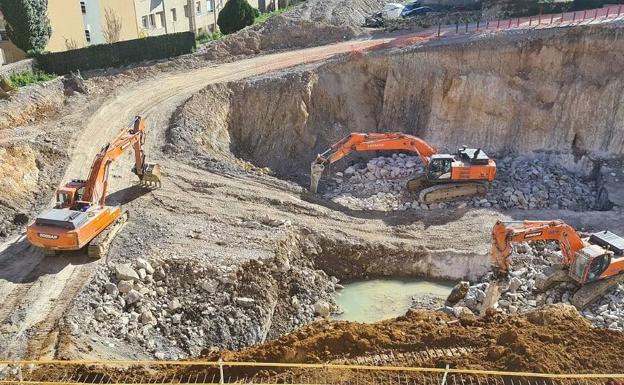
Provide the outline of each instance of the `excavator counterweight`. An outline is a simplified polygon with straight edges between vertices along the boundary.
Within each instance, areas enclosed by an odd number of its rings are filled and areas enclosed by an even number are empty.
[[[487,191],[487,183],[494,180],[496,173],[496,163],[480,149],[460,148],[456,155],[444,154],[439,154],[437,150],[421,139],[411,135],[400,133],[353,133],[334,144],[313,161],[311,167],[311,175],[310,192],[317,193],[318,185],[326,166],[338,161],[352,152],[383,150],[400,150],[413,152],[417,154],[425,166],[425,172],[417,175],[407,182],[407,190],[412,193],[418,194],[418,200],[422,203],[430,204],[455,200],[476,195],[484,195]]]
[[[134,148],[135,164],[132,170],[139,178],[141,184],[145,186],[160,187],[160,165],[145,162],[145,155],[142,148],[145,140],[145,125],[142,117],[136,117],[130,126],[121,130],[115,139],[103,147],[95,157],[87,180],[73,180],[57,190],[57,203],[55,207],[39,215],[27,228],[27,235],[30,242],[35,246],[43,248],[46,255],[51,255],[59,251],[78,250],[88,245],[89,256],[98,258],[106,254],[111,243],[117,233],[121,230],[128,220],[128,213],[117,206],[107,206],[105,203],[108,192],[108,177],[110,164],[130,147]]]

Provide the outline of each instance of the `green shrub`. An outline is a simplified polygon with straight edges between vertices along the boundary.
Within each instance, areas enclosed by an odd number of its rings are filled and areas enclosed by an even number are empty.
[[[47,13],[48,4],[48,0],[0,0],[0,10],[6,22],[6,31],[9,38],[16,46],[25,52],[33,50],[42,50],[46,47],[52,31]]]
[[[204,44],[213,41],[217,41],[221,40],[224,36],[221,32],[213,32],[211,33],[202,33],[198,35],[197,35],[196,39],[197,43],[202,44]]]
[[[39,71],[34,73],[27,71],[25,72],[17,73],[10,76],[9,82],[12,86],[17,88],[50,80],[56,78],[56,75],[43,72]]]
[[[191,53],[196,48],[195,35],[191,32],[177,33],[124,41],[110,44],[94,45],[79,49],[62,52],[37,54],[36,59],[40,68],[49,73],[64,74],[78,70],[87,70],[110,67],[115,67],[147,60],[161,59]]]
[[[222,33],[227,34],[233,33],[253,24],[256,18],[254,8],[245,0],[228,0],[219,15],[217,22]]]
[[[290,7],[286,8],[282,8],[278,10],[270,12],[262,13],[261,13],[259,17],[256,18],[255,23],[256,24],[264,23],[265,22],[272,17],[278,15],[282,14],[290,10]]]

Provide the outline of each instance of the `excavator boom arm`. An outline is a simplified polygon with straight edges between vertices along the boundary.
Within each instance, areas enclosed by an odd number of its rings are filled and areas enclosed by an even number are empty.
[[[144,143],[144,135],[145,127],[144,120],[140,117],[136,117],[133,123],[128,127],[121,130],[117,137],[101,149],[97,155],[91,167],[90,173],[86,183],[85,190],[82,200],[88,202],[94,205],[98,204],[102,206],[105,204],[105,200],[108,188],[108,174],[110,164],[124,153],[130,147],[134,148],[135,156],[135,169],[137,174],[141,177],[143,170],[145,157],[142,150],[142,146]]]
[[[491,255],[493,267],[501,273],[507,273],[509,269],[510,256],[512,243],[527,241],[544,240],[555,240],[560,244],[564,266],[570,266],[573,261],[575,253],[584,247],[584,242],[578,234],[572,227],[561,221],[557,220],[553,221],[528,221],[508,222],[498,221],[494,226],[492,233]]]
[[[316,159],[315,163],[331,164],[343,158],[352,152],[372,151],[381,150],[404,150],[417,153],[426,166],[429,162],[429,158],[433,155],[437,153],[437,150],[418,137],[401,133],[371,133],[367,134],[359,133],[353,133],[333,145]]]
[[[311,191],[315,193],[317,189],[318,183],[326,165],[331,164],[343,158],[352,152],[372,151],[383,150],[402,150],[414,152],[418,155],[424,164],[428,166],[430,157],[436,154],[437,150],[421,139],[411,135],[400,133],[352,133],[331,146],[331,147],[321,154],[312,162],[311,171]]]

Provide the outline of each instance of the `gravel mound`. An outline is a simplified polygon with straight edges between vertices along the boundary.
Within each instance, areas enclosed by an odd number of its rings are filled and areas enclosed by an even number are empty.
[[[507,157],[497,160],[497,176],[486,197],[475,197],[471,200],[429,205],[418,203],[417,195],[408,193],[405,188],[407,181],[425,170],[418,156],[411,156],[401,153],[386,157],[376,157],[365,163],[359,162],[330,177],[324,177],[320,183],[325,190],[323,197],[354,210],[398,211],[466,207],[492,207],[496,209],[567,209],[579,211],[590,210],[593,206],[596,198],[596,187],[594,182],[578,176],[557,163],[538,157]]]
[[[264,23],[252,26],[227,37],[222,41],[207,45],[200,52],[209,60],[219,60],[235,56],[243,56],[257,54],[262,52],[292,48],[301,48],[321,45],[353,38],[362,32],[362,26],[367,15],[383,7],[384,1],[378,0],[309,0],[298,5],[286,13],[272,17]]]
[[[76,333],[86,333],[94,343],[101,343],[111,348],[118,346],[132,346],[138,356],[147,356],[159,359],[176,359],[199,356],[204,350],[212,348],[235,348],[261,343],[311,321],[317,316],[326,317],[335,306],[332,295],[336,288],[337,280],[295,258],[288,259],[294,244],[284,240],[271,260],[251,260],[241,265],[212,264],[202,259],[183,256],[172,258],[153,258],[150,262],[139,257],[131,263],[115,264],[100,272],[81,294],[69,322]]]

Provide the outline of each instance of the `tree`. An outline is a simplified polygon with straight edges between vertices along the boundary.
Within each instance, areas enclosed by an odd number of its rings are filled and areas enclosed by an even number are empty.
[[[255,15],[254,10],[246,0],[228,0],[219,15],[217,22],[222,33],[227,34],[233,33],[253,24],[255,20]]]
[[[105,8],[105,23],[103,31],[104,38],[107,43],[114,43],[119,41],[122,27],[122,21],[120,17],[116,13],[113,9],[109,8]]]
[[[48,0],[0,0],[0,10],[4,17],[6,24],[6,29],[9,39],[19,48],[26,52],[34,50],[37,51],[43,51],[47,45],[51,32],[50,22],[47,13]]]

